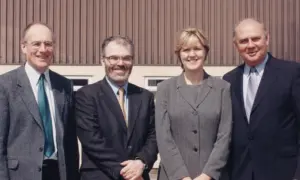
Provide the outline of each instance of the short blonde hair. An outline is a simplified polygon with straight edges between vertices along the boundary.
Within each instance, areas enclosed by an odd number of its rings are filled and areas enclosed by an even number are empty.
[[[193,36],[197,38],[202,46],[203,46],[206,52],[205,60],[206,58],[210,48],[209,47],[208,41],[206,37],[203,32],[199,29],[195,28],[187,28],[183,30],[182,30],[179,35],[177,41],[175,52],[175,53],[180,61],[182,67],[182,62],[180,58],[180,52],[183,46],[188,42],[189,38]]]

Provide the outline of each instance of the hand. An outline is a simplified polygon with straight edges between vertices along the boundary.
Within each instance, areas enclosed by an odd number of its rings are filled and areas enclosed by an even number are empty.
[[[181,180],[192,180],[192,178],[190,177],[185,177]]]
[[[203,173],[202,174],[194,179],[195,180],[211,180],[211,177]]]
[[[121,165],[124,166],[122,169],[120,173],[123,177],[126,180],[139,180],[143,179],[142,176],[144,169],[144,163],[140,160],[128,160],[121,163]]]

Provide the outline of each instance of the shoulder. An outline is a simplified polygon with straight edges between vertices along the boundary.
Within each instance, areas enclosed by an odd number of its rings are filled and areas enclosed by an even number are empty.
[[[11,87],[15,85],[16,85],[18,78],[18,74],[21,70],[24,67],[21,67],[14,69],[5,73],[1,75],[0,76],[0,86],[3,87],[8,88],[6,87]]]
[[[300,64],[297,62],[289,60],[280,59],[272,57],[271,62],[272,71],[276,71],[273,73],[275,73],[280,77],[284,77],[286,81],[288,79],[294,79],[295,76],[299,76],[300,72]]]
[[[58,73],[51,70],[49,70],[50,77],[54,77],[53,78],[54,81],[58,81],[64,83],[70,84],[72,81],[71,80],[67,78],[62,75],[58,74]]]
[[[299,69],[300,65],[300,64],[294,61],[281,59],[275,58],[273,56],[272,60],[274,65],[279,68],[282,69],[288,70]]]
[[[150,91],[146,89],[131,83],[128,83],[128,90],[129,88],[131,92],[141,94],[141,95],[147,97],[151,97],[155,95]]]
[[[172,77],[163,81],[159,83],[157,89],[161,91],[169,89],[171,87],[175,87],[178,79],[179,77],[180,76],[176,76]]]
[[[210,76],[208,80],[211,82],[212,86],[212,88],[221,90],[225,89],[229,89],[230,87],[230,83],[229,83],[226,81],[218,77],[214,77]]]
[[[97,89],[101,89],[100,88],[103,84],[104,83],[103,80],[99,80],[101,81],[98,81],[94,83],[86,85],[77,90],[77,93],[75,94],[79,93],[83,93],[94,94],[100,90]]]
[[[67,93],[72,93],[73,91],[73,84],[71,80],[51,70],[49,70],[49,74],[51,83],[52,84],[52,88],[57,88],[61,89],[59,88],[65,89],[63,90]]]
[[[21,69],[22,68],[24,67],[20,67],[18,68],[17,68],[7,72],[0,75],[0,80],[7,80],[11,79],[16,78],[18,73]]]
[[[233,78],[237,76],[239,72],[244,70],[244,64],[242,64],[238,66],[233,69],[225,74],[224,74],[223,78],[225,81],[229,81],[229,83],[232,79]]]

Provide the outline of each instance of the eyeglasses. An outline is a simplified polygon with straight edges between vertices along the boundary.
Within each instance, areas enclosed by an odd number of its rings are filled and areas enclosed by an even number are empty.
[[[133,57],[134,56],[110,56],[106,57],[103,58],[105,58],[112,64],[116,64],[120,61],[118,60],[121,60],[125,63],[130,64],[128,63],[132,63]]]
[[[25,42],[25,43],[30,45],[33,49],[39,49],[43,44],[45,48],[46,49],[53,49],[54,45],[54,43],[50,41],[43,41],[45,42],[41,41],[35,41],[28,43],[29,42]]]

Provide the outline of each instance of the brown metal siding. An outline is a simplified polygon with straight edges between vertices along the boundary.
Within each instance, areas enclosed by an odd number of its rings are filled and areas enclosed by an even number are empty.
[[[141,65],[174,65],[178,63],[174,52],[176,33],[186,27],[197,27],[203,29],[209,40],[211,48],[207,65],[238,65],[241,61],[232,44],[232,32],[235,23],[246,17],[254,17],[264,22],[271,35],[270,50],[275,56],[300,61],[300,0],[197,0],[0,0],[0,64],[19,64],[25,61],[20,50],[20,41],[23,28],[32,21],[42,21],[53,27],[57,39],[54,63],[64,65],[90,65],[101,64],[101,43],[107,36],[120,34],[129,36],[134,40],[136,53],[135,63]]]

